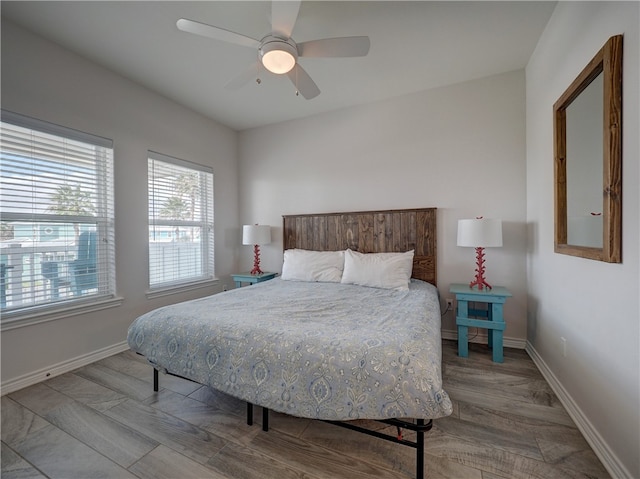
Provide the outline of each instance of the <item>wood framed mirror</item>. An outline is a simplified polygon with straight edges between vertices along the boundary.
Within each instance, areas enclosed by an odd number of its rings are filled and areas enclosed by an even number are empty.
[[[621,263],[622,220],[622,34],[610,38],[554,105],[554,186],[555,234],[554,251],[558,253],[613,263]]]

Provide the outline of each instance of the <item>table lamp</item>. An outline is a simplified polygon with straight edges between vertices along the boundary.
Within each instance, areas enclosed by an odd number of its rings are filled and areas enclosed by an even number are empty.
[[[243,245],[254,245],[254,266],[250,273],[253,275],[258,275],[264,273],[260,268],[260,245],[269,244],[271,241],[271,227],[268,225],[260,225],[257,224],[253,225],[243,225]]]
[[[501,220],[495,219],[486,219],[479,217],[475,219],[463,219],[458,221],[457,242],[457,246],[468,247],[474,247],[476,250],[476,274],[474,280],[470,284],[470,288],[477,286],[477,290],[492,289],[485,279],[484,252],[485,247],[502,247],[502,224]]]

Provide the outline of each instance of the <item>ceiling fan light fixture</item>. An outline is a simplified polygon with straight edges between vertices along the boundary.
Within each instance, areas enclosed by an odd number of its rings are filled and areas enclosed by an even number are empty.
[[[296,63],[297,59],[297,49],[285,41],[281,40],[267,42],[262,44],[260,48],[260,59],[265,68],[271,72],[277,74],[284,74],[292,70]]]

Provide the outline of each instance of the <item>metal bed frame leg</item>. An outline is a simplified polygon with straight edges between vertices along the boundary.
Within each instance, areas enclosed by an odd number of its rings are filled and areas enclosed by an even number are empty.
[[[264,407],[262,409],[262,422],[263,420],[262,429],[264,431],[268,431],[269,425],[269,409]],[[253,404],[247,401],[247,425],[253,425]]]
[[[263,421],[262,430],[266,432],[269,428],[269,409],[264,407],[263,408]]]
[[[424,430],[420,429],[417,431],[416,446],[416,479],[423,479],[424,475],[424,448],[425,444],[424,437]],[[424,426],[425,422],[424,419],[417,419],[417,426]]]
[[[416,449],[416,479],[423,479],[424,475],[425,453],[424,454],[425,438],[424,434],[432,428],[432,420],[425,421],[424,419],[417,419],[415,423],[394,419],[377,420],[379,422],[392,425],[398,427],[398,436],[395,436],[375,430],[367,429],[349,422],[345,422],[328,420],[322,420],[325,422],[349,429],[392,442],[412,447]],[[400,431],[401,427],[416,432],[416,441],[404,440]]]
[[[253,425],[253,404],[249,402],[247,402],[247,425]]]
[[[158,392],[159,388],[159,374],[158,370],[154,368],[153,371],[153,388],[154,392]]]

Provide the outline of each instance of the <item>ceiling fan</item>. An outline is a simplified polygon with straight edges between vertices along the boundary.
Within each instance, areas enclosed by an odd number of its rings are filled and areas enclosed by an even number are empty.
[[[299,57],[350,57],[367,56],[370,46],[369,36],[361,36],[329,38],[297,43],[290,37],[298,16],[301,1],[273,1],[271,14],[272,32],[259,40],[218,27],[183,18],[177,21],[177,28],[181,31],[247,47],[257,49],[257,61],[227,83],[225,87],[231,89],[240,88],[255,76],[261,64],[270,72],[277,74],[286,74],[301,95],[308,100],[319,95],[320,89],[298,62]]]

